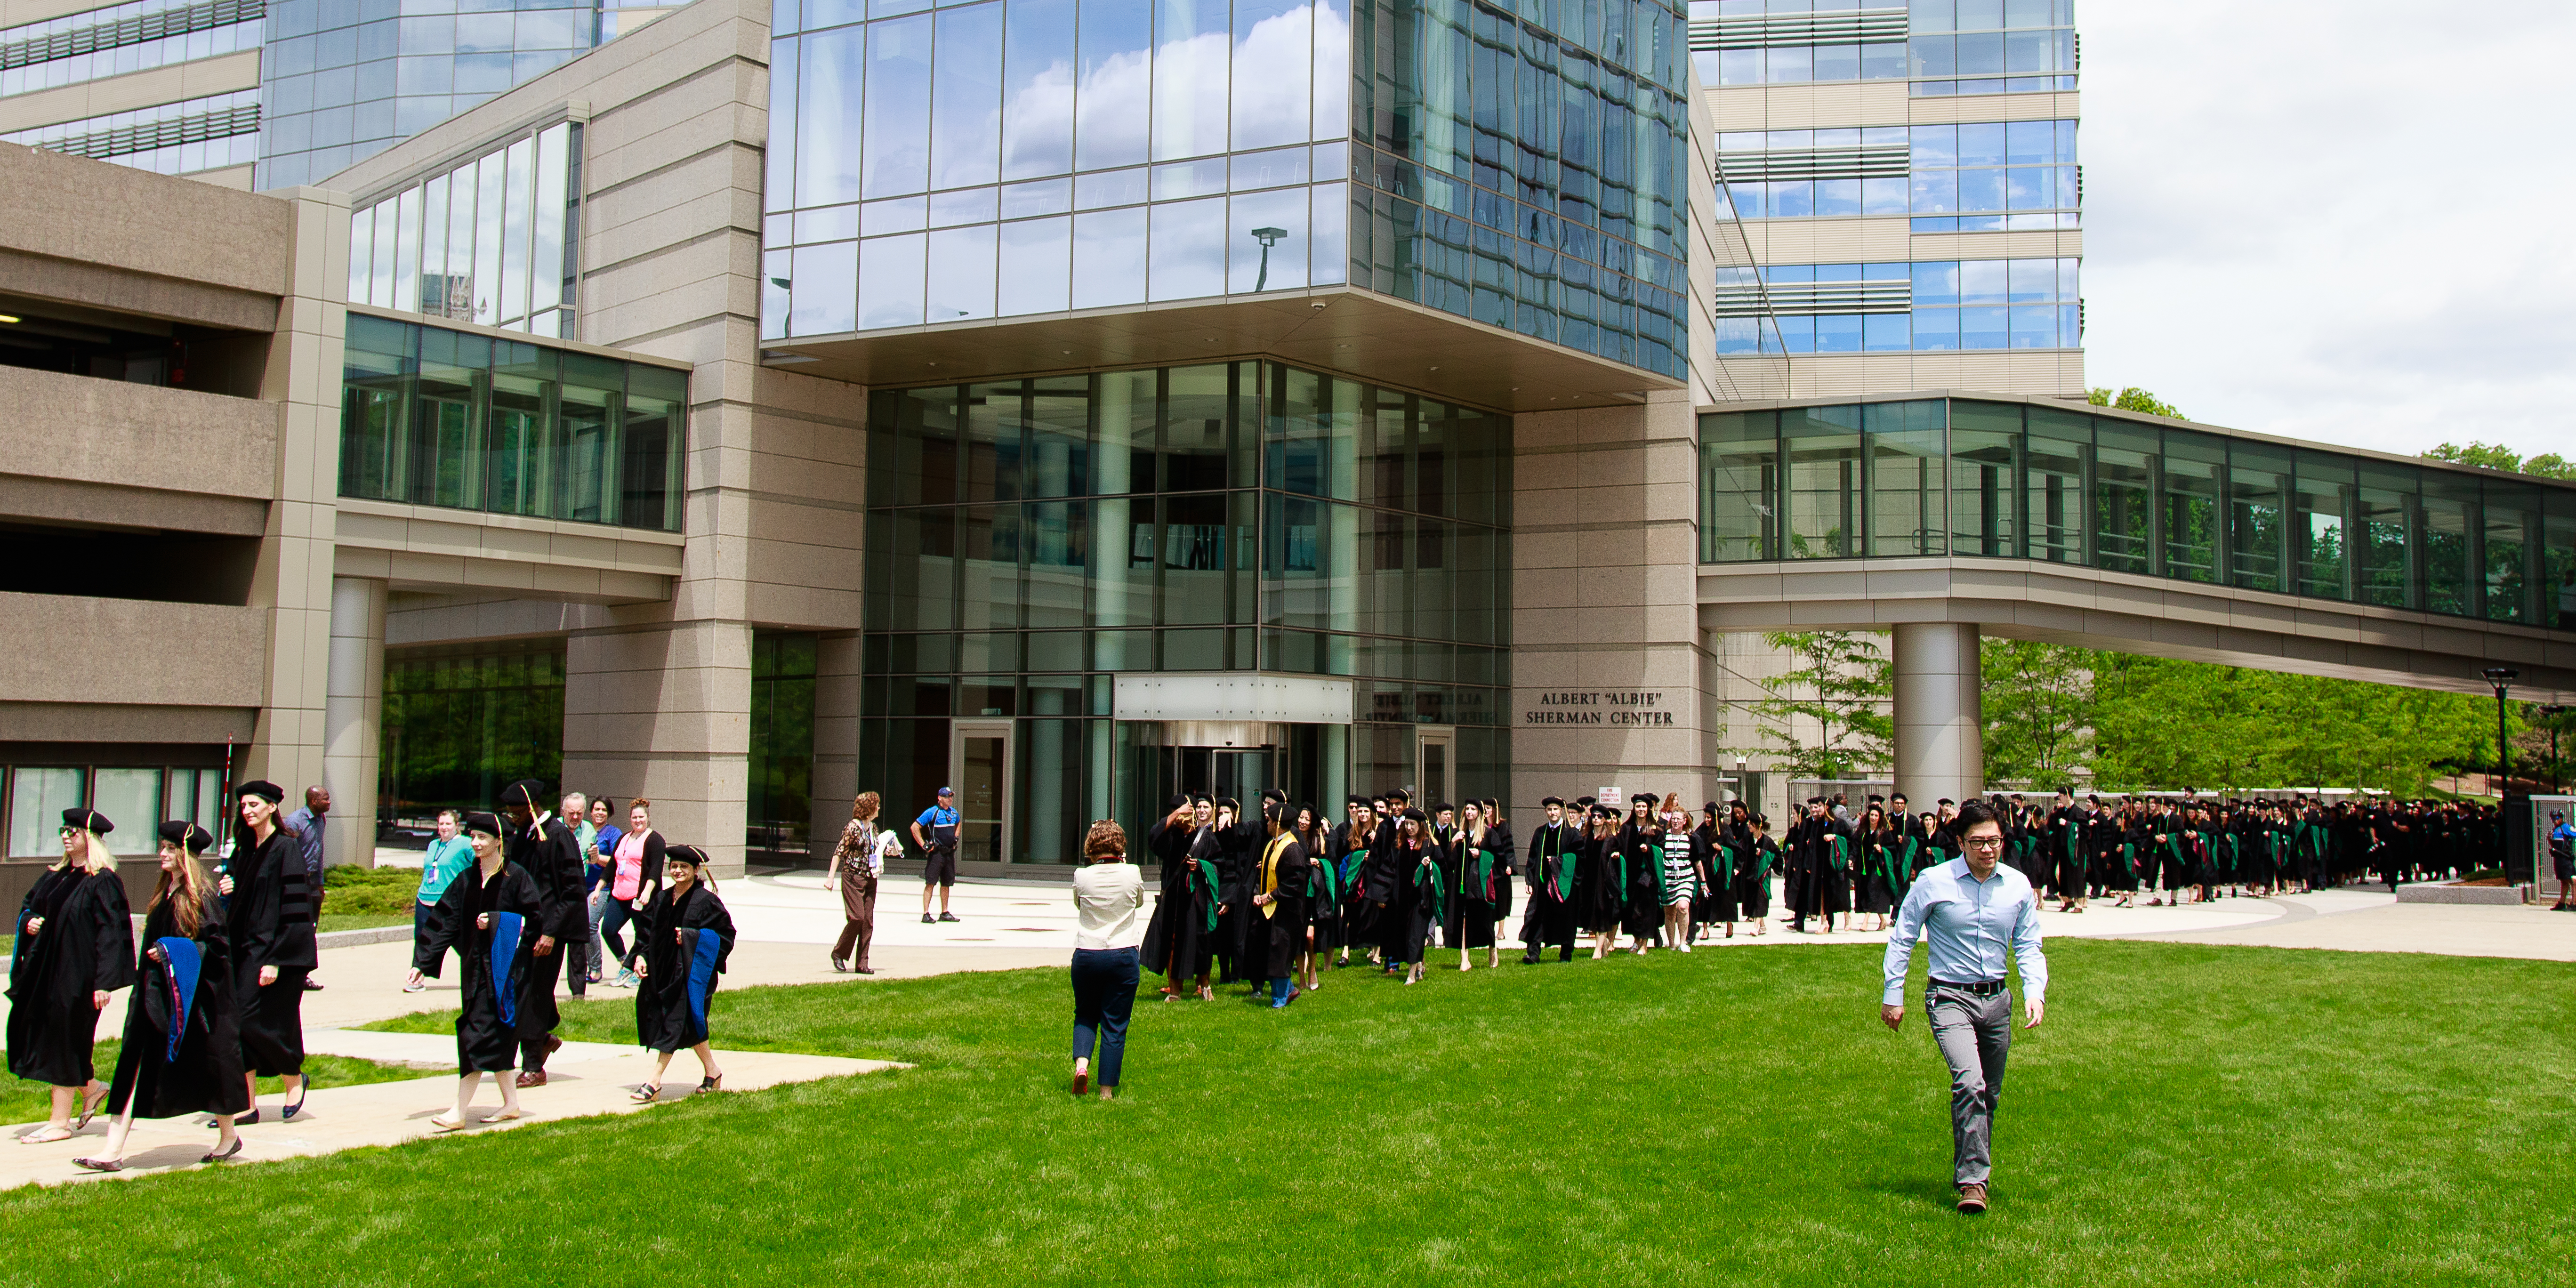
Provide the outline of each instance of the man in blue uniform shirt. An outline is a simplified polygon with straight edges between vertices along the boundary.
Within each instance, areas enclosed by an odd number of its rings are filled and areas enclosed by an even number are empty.
[[[922,920],[924,924],[959,921],[949,910],[949,899],[956,875],[959,817],[954,807],[954,789],[944,786],[938,790],[936,803],[916,817],[910,828],[913,839],[925,852]],[[930,911],[934,885],[937,890],[940,910],[935,920]]]

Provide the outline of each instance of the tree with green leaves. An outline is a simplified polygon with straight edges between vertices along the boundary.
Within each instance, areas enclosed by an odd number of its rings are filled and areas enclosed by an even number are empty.
[[[2089,768],[2093,757],[2092,721],[2096,718],[2093,673],[2095,651],[2066,645],[1988,637],[1981,644],[1984,768],[1989,783],[2024,783],[2048,791],[2076,785],[2076,769]]]
[[[2103,406],[2178,419],[2187,419],[2179,409],[2165,402],[2143,388],[2133,386],[2120,389],[2116,393],[2108,387],[2088,388],[2087,400],[2091,405]]]
[[[2555,453],[2545,453],[2525,458],[2503,444],[2492,444],[2472,440],[2465,445],[2445,442],[2423,454],[2424,458],[2443,462],[2558,479],[2576,479],[2576,464]]]
[[[1786,673],[1760,681],[1770,696],[1749,705],[1766,746],[1745,751],[1762,753],[1778,769],[1799,777],[1829,779],[1860,778],[1890,768],[1894,722],[1889,710],[1893,692],[1892,664],[1877,632],[1829,631],[1766,631],[1765,644],[1791,653],[1792,667]],[[1813,743],[1798,738],[1796,721],[1814,721],[1821,733]]]
[[[2473,695],[2097,651],[2094,664],[2097,781],[2111,789],[2148,789],[2292,786],[2371,787],[2420,797],[2438,770],[2474,769],[2492,757],[2493,712]]]

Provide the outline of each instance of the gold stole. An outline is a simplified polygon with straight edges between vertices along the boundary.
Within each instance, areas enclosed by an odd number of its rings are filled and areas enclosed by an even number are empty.
[[[1293,834],[1284,830],[1272,838],[1265,851],[1260,893],[1271,898],[1260,906],[1259,912],[1266,920],[1274,917],[1279,905],[1276,896],[1278,882],[1277,863],[1288,844],[1294,840]]]

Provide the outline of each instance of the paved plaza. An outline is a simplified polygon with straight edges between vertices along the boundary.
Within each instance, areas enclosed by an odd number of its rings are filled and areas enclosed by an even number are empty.
[[[2083,913],[2042,912],[2044,935],[2576,961],[2576,916],[2527,907],[2399,903],[2384,889],[2353,888],[2266,899],[2224,899],[2210,905],[2118,908],[2099,902]],[[364,1145],[390,1145],[432,1134],[426,1120],[453,1099],[454,1044],[450,1036],[366,1032],[357,1025],[456,1004],[453,978],[412,994],[401,991],[412,945],[404,940],[325,949],[315,977],[327,986],[305,998],[307,1051],[420,1067],[422,1079],[316,1089],[294,1124],[276,1121],[276,1097],[263,1097],[267,1121],[245,1128],[244,1162],[317,1154]],[[1061,965],[1073,946],[1074,920],[1068,887],[1060,882],[965,882],[951,892],[957,923],[920,923],[920,880],[897,875],[883,883],[873,958],[877,979]],[[720,887],[740,933],[725,988],[852,980],[830,970],[826,954],[842,923],[838,899],[818,871],[737,877]],[[550,1085],[524,1094],[525,1123],[640,1110],[628,1094],[650,1074],[650,1057],[637,1049],[571,1042],[549,1062]],[[718,1050],[729,1091],[897,1068],[885,1062]],[[68,1160],[97,1150],[107,1131],[104,1116],[69,1141],[0,1152],[0,1189],[92,1178]],[[194,1165],[213,1135],[194,1118],[138,1122],[126,1177]],[[1884,942],[1884,932],[1789,933],[1775,915],[1764,935],[1714,941],[1718,947],[1748,948]],[[673,1061],[666,1099],[685,1095],[696,1078],[696,1061],[684,1054]],[[120,992],[101,1016],[100,1036],[121,1033],[127,993]],[[477,1103],[497,1111],[498,1092],[487,1083]],[[1855,981],[1855,997],[1875,991],[1874,977]],[[630,997],[624,990],[594,987],[593,997]]]

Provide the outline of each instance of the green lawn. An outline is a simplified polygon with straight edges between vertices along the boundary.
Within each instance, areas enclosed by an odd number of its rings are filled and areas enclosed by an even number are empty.
[[[305,1070],[320,1086],[349,1085],[424,1077],[422,1070],[364,1060],[312,1054],[306,1058]],[[45,1120],[50,1115],[50,1091],[45,1085],[13,1078],[0,1077],[0,1124],[26,1124]],[[99,1041],[93,1049],[93,1066],[100,1081],[112,1080],[122,1040],[112,1038]],[[263,1077],[258,1085],[263,1097],[283,1092],[281,1080]]]
[[[4,1283],[539,1282],[572,1266],[585,1282],[1148,1284],[1953,1284],[2565,1282],[2576,1119],[2562,1091],[2576,1060],[2576,1010],[2564,964],[2070,940],[2054,945],[2051,1022],[2020,1039],[2004,1104],[1993,1214],[1965,1220],[1949,1210],[1946,1087],[1918,1011],[1896,1036],[1875,1023],[1875,948],[1798,946],[1439,976],[1415,989],[1348,971],[1283,1015],[1237,1001],[1141,1004],[1124,1098],[1106,1106],[1065,1096],[1067,993],[1059,970],[745,990],[718,1000],[722,1044],[906,1059],[918,1070],[694,1100],[636,1118],[552,1123],[503,1134],[118,1184],[0,1193],[0,1224],[13,1234]],[[624,997],[568,1007],[565,1036],[617,1040],[632,1030]]]

